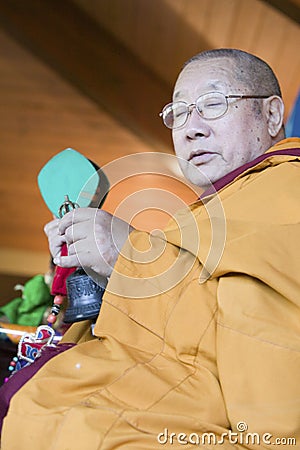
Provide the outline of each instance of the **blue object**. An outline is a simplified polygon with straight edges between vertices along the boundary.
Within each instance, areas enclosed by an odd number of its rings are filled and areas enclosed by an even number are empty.
[[[92,162],[80,153],[73,149],[69,148],[57,154],[48,161],[38,174],[38,183],[41,194],[46,204],[52,213],[59,218],[59,209],[64,202],[67,195],[70,201],[76,203],[81,207],[88,207],[93,203],[97,203],[100,205],[108,191],[109,187],[109,183],[104,173]]]
[[[299,90],[298,96],[294,104],[293,108],[286,124],[286,137],[300,137],[300,92]]]

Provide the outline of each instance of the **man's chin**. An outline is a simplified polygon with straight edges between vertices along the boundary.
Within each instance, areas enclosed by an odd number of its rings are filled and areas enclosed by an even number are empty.
[[[185,177],[193,184],[199,187],[203,191],[210,187],[212,183],[211,180],[208,175],[204,171],[197,167],[193,166],[191,167],[185,168],[184,173]]]

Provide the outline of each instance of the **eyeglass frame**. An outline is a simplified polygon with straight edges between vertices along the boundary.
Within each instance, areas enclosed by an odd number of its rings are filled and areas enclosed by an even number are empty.
[[[164,106],[162,110],[159,114],[162,119],[165,126],[170,129],[177,129],[183,127],[187,122],[189,116],[194,108],[196,108],[196,110],[201,117],[206,120],[212,120],[217,119],[225,115],[228,110],[229,105],[227,100],[231,98],[240,99],[265,99],[270,97],[270,95],[250,95],[234,94],[226,95],[220,92],[210,92],[201,95],[197,98],[195,103],[188,104],[184,101],[171,102]],[[221,115],[211,118],[205,118],[197,108],[197,103],[200,98],[209,94],[220,94],[225,98],[226,102],[226,107],[225,111]],[[187,112],[185,121],[180,125],[176,127],[169,127],[165,122],[163,115],[165,108],[175,103],[185,103],[187,106]]]

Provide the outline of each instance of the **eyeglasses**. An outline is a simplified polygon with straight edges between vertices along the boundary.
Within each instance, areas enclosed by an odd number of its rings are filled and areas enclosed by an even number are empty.
[[[228,109],[228,99],[259,99],[268,98],[269,96],[256,95],[258,96],[250,95],[227,95],[217,92],[212,92],[199,96],[195,103],[189,104],[183,101],[174,102],[167,104],[159,115],[167,128],[174,129],[181,127],[187,122],[189,116],[195,107],[199,115],[205,119],[209,120],[218,118],[224,115]]]

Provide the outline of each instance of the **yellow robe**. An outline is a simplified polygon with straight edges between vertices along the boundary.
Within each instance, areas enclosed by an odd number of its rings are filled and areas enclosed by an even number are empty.
[[[233,449],[275,448],[275,439],[283,439],[286,448],[300,448],[300,177],[300,156],[272,156],[245,172],[215,195],[202,202],[198,201],[185,211],[180,211],[162,234],[150,237],[144,232],[133,232],[115,266],[95,328],[93,338],[88,322],[74,325],[64,339],[79,344],[49,361],[13,398],[3,427],[2,450],[89,450],[182,448]],[[300,146],[300,139],[288,139],[274,146],[267,152]]]

